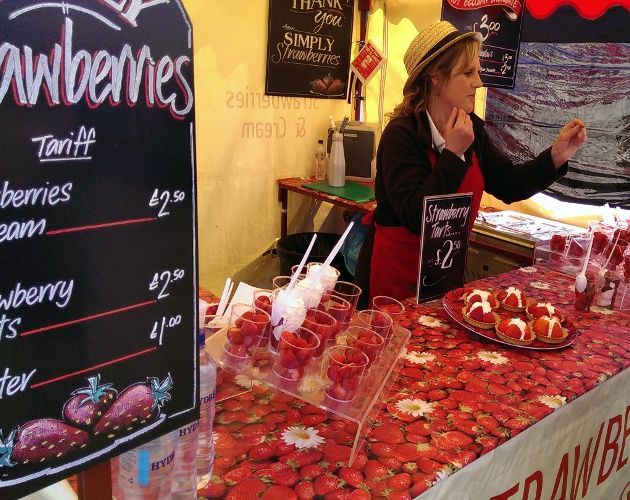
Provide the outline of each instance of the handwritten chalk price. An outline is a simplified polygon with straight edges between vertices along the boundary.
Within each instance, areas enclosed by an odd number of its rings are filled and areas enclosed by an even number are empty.
[[[158,300],[168,297],[169,293],[167,290],[170,284],[182,279],[185,275],[185,271],[182,269],[176,269],[172,271],[166,270],[160,273],[156,272],[153,277],[153,278],[149,284],[149,290],[152,291],[159,290],[158,297],[157,295]]]
[[[162,341],[165,330],[171,328],[177,327],[181,324],[182,318],[180,314],[175,316],[167,317],[163,317],[159,320],[154,322],[154,324],[150,334],[150,339],[153,340],[158,339],[158,344],[162,346]]]
[[[179,203],[184,201],[186,195],[185,192],[178,190],[172,191],[166,190],[160,191],[157,187],[153,193],[149,202],[149,207],[154,207],[159,206],[158,217],[163,217],[169,215],[170,213],[167,209],[170,204]]]
[[[461,241],[444,240],[443,249],[438,249],[435,261],[435,265],[439,265],[443,269],[447,269],[451,267],[453,263],[453,255],[458,252],[461,247]]]

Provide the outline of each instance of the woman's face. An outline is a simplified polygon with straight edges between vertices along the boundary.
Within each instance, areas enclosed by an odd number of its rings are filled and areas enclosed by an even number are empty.
[[[451,110],[455,107],[459,109],[463,109],[466,113],[472,112],[474,107],[476,89],[482,87],[482,82],[479,75],[480,67],[479,57],[475,57],[469,65],[465,53],[460,58],[459,62],[455,65],[450,75],[443,84],[440,90],[442,103],[447,109]]]

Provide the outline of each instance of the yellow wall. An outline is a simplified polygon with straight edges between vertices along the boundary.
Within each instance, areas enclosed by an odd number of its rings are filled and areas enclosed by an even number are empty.
[[[271,99],[264,95],[268,12],[268,0],[182,0],[193,25],[193,45],[194,49],[198,222],[200,285],[219,294],[227,277],[242,276],[244,270],[256,266],[262,253],[270,247],[280,235],[280,208],[277,198],[276,179],[314,174],[314,153],[318,138],[325,139],[330,113],[338,120],[352,111],[346,101],[298,98]],[[290,197],[290,228],[291,232],[316,229],[327,222],[327,211],[296,197]],[[248,124],[254,124],[259,133],[259,137],[248,135]],[[319,215],[313,221],[311,211]]]

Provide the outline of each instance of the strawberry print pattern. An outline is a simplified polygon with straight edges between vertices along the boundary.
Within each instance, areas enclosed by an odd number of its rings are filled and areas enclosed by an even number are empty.
[[[479,335],[452,319],[439,299],[419,305],[407,300],[400,324],[412,332],[400,373],[383,395],[385,403],[377,414],[372,428],[352,463],[348,463],[352,448],[356,423],[332,417],[322,409],[263,385],[254,385],[251,391],[218,402],[215,421],[216,448],[214,475],[201,483],[199,498],[240,498],[333,499],[413,499],[433,485],[514,437],[544,418],[630,366],[630,312],[593,308],[587,314],[573,310],[573,277],[565,276],[544,266],[535,266],[488,278],[475,283],[478,287],[500,289],[515,286],[540,302],[549,302],[563,311],[574,326],[575,341],[564,349],[540,350],[511,346]],[[296,433],[301,428],[308,447],[299,447],[282,436]]]

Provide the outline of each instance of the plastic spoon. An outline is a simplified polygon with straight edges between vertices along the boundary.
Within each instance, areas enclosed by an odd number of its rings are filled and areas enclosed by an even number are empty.
[[[589,241],[584,263],[583,267],[580,273],[576,276],[575,287],[576,291],[581,293],[585,290],[587,286],[587,282],[586,271],[592,247],[593,239],[593,234],[591,234]]]

